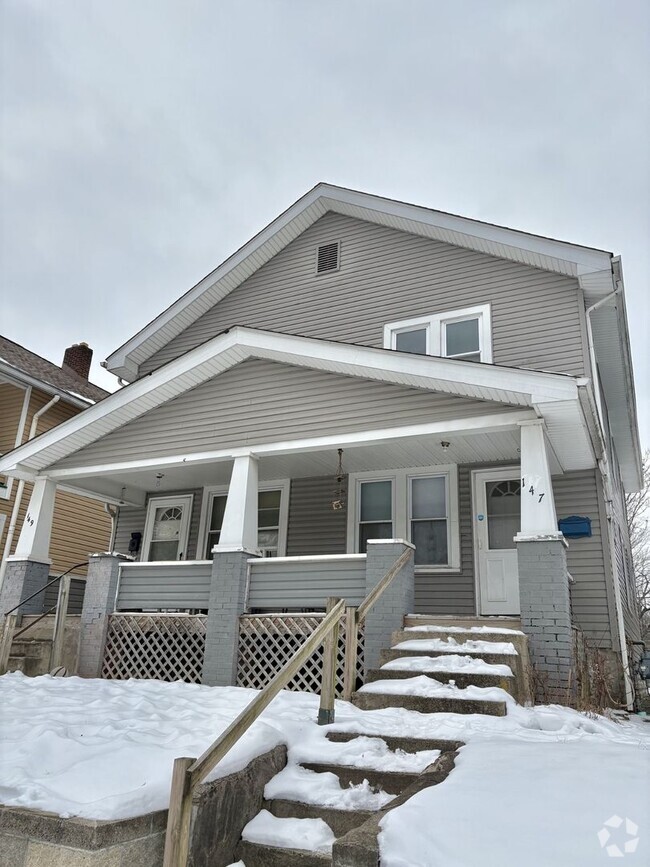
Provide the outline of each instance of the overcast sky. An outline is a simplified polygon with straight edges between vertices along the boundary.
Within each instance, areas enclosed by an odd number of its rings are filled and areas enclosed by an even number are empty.
[[[65,346],[84,339],[95,349],[94,380],[112,389],[116,380],[98,367],[100,361],[318,181],[326,181],[612,251],[623,257],[643,443],[650,447],[649,159],[650,4],[645,0],[478,0],[474,2],[429,0],[73,0],[0,0],[1,79],[1,333],[60,364]]]

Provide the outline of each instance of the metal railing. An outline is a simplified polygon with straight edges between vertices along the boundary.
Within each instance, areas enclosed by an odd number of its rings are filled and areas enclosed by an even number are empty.
[[[0,643],[0,676],[6,672],[13,641],[22,635],[51,613],[56,611],[49,665],[50,670],[61,665],[66,620],[70,595],[71,573],[75,570],[88,565],[88,560],[71,567],[63,573],[48,581],[45,585],[22,600],[9,611],[5,612],[2,635]],[[40,615],[16,633],[17,620],[20,615],[16,612],[27,602],[46,591],[49,587],[60,581],[59,590],[56,604]]]
[[[165,844],[163,867],[186,867],[189,853],[192,804],[194,793],[205,778],[258,718],[264,710],[320,646],[324,645],[323,666],[318,724],[328,724],[335,721],[335,702],[336,664],[340,621],[344,611],[346,620],[345,686],[344,695],[347,699],[351,696],[356,678],[356,665],[358,629],[371,609],[413,555],[413,550],[409,548],[403,552],[388,571],[357,608],[351,606],[345,607],[345,600],[331,597],[327,601],[327,612],[322,622],[270,682],[199,758],[184,757],[174,760]]]

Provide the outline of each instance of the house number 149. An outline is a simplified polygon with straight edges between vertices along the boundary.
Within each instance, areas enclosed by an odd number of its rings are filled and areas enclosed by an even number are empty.
[[[538,496],[538,503],[541,503],[546,493],[537,491],[537,486],[539,485],[541,477],[537,476],[531,476],[527,477],[522,477],[522,490],[526,491],[532,496]]]

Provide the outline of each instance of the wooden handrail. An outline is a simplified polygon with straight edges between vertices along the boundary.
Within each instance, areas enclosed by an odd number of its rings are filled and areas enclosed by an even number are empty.
[[[357,618],[359,624],[363,623],[369,611],[375,604],[391,583],[398,573],[406,564],[410,559],[413,553],[410,547],[403,551],[393,565],[378,583],[374,587],[357,608]]]
[[[321,623],[269,683],[249,704],[217,739],[196,759],[185,757],[175,759],[171,788],[163,867],[185,867],[188,858],[190,825],[193,793],[198,786],[248,729],[270,703],[294,676],[311,655],[323,644],[326,638],[337,629],[345,607],[345,600],[341,599],[332,605]]]

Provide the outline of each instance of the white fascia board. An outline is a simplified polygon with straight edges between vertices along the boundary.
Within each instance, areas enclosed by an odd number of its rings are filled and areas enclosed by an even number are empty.
[[[528,264],[565,274],[577,276],[610,267],[611,253],[531,234],[455,215],[327,184],[320,183],[303,196],[267,226],[106,359],[106,369],[129,380],[137,374],[138,366],[256,271],[329,210],[432,237],[442,241],[519,262],[523,261],[521,251],[526,251],[531,259]]]
[[[488,433],[504,430],[515,430],[520,422],[538,418],[533,409],[518,410],[513,409],[506,412],[412,425],[330,435],[318,437],[258,444],[250,446],[119,462],[113,462],[109,464],[60,468],[46,471],[46,475],[54,480],[91,477],[146,470],[170,469],[176,467],[233,460],[238,457],[255,456],[259,458],[303,453],[338,448],[348,449],[373,445],[412,437]]]
[[[114,393],[85,411],[0,458],[0,472],[10,473],[19,466],[38,472],[160,405],[249,358],[264,358],[289,364],[411,387],[524,406],[577,399],[577,380],[568,376],[440,358],[435,358],[262,331],[238,326],[210,340],[147,376]]]

